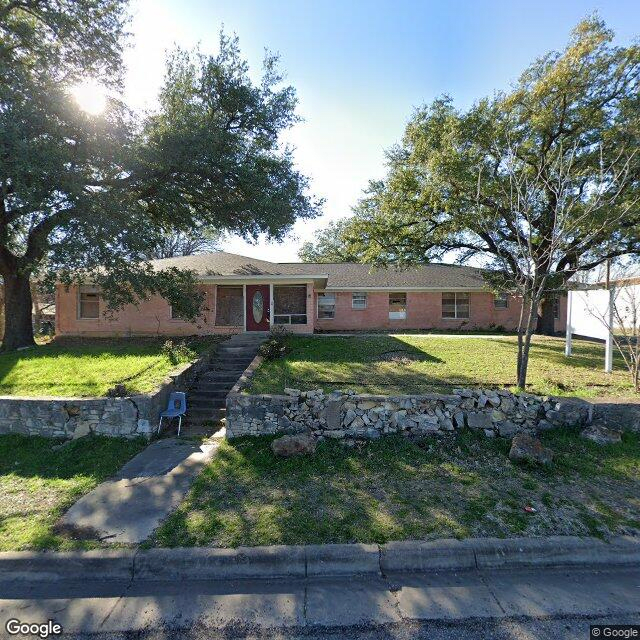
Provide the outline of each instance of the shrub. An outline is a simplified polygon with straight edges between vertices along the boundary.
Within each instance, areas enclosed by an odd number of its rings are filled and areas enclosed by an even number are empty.
[[[161,349],[162,354],[168,358],[170,362],[174,365],[194,359],[197,355],[195,351],[189,347],[185,341],[182,341],[175,343],[170,339],[165,341]]]
[[[269,339],[259,347],[258,353],[266,360],[273,360],[281,357],[285,355],[287,351],[287,346],[286,339],[291,333],[285,328],[281,326],[275,326],[271,329]]]

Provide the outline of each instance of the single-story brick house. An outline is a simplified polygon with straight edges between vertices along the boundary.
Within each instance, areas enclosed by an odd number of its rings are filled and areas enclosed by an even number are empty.
[[[488,329],[493,327],[516,328],[521,302],[514,296],[496,296],[489,291],[481,269],[465,266],[442,264],[430,264],[405,270],[375,269],[368,265],[350,263],[344,264],[274,263],[223,252],[205,254],[154,261],[155,268],[179,267],[192,270],[198,274],[205,297],[205,306],[201,318],[195,323],[185,321],[175,316],[166,300],[157,296],[126,307],[113,318],[105,317],[99,291],[90,286],[66,288],[59,284],[56,297],[56,328],[58,334],[92,336],[181,335],[269,330],[271,326],[280,325],[296,333],[363,330],[450,329]],[[565,325],[566,297],[558,298],[556,310],[556,330],[563,330]]]

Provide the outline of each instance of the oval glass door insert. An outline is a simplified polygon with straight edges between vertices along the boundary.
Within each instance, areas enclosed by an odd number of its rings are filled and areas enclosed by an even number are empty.
[[[257,325],[262,321],[264,313],[264,301],[262,293],[260,291],[256,291],[253,296],[252,303],[252,312],[254,321]]]

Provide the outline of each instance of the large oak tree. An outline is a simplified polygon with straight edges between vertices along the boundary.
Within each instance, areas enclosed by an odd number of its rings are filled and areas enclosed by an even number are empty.
[[[126,22],[125,0],[0,0],[0,274],[4,288],[5,319],[4,350],[33,345],[30,281],[36,273],[40,281],[54,277],[66,283],[95,281],[112,310],[155,293],[165,296],[185,317],[196,318],[200,304],[192,273],[176,270],[154,271],[147,259],[167,237],[178,233],[231,231],[255,239],[261,234],[281,239],[298,217],[316,216],[319,204],[309,196],[307,180],[294,167],[290,150],[280,143],[280,133],[297,121],[294,89],[282,84],[275,56],[266,56],[261,82],[252,82],[236,39],[221,35],[219,54],[211,56],[177,50],[170,56],[157,110],[138,118],[118,97],[121,86],[121,53]],[[111,88],[111,97],[103,114],[95,117],[81,111],[70,94],[73,86],[89,77]]]
[[[320,233],[315,244],[306,246],[301,257],[314,260],[341,255],[355,256],[362,262],[412,264],[452,258],[496,267],[507,274],[513,288],[544,283],[539,328],[548,334],[553,331],[552,293],[562,288],[574,274],[589,270],[618,255],[640,253],[640,84],[640,46],[614,46],[612,33],[598,18],[590,18],[577,25],[565,50],[550,53],[535,61],[522,75],[512,90],[480,101],[467,110],[457,110],[448,96],[416,110],[407,127],[402,142],[388,152],[388,173],[383,181],[372,182],[354,217]],[[517,200],[515,186],[532,201]]]

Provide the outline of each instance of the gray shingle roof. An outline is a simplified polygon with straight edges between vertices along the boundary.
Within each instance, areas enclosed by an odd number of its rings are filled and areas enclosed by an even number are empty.
[[[370,265],[353,263],[341,264],[303,264],[295,265],[304,273],[327,273],[329,277],[327,287],[352,289],[363,288],[444,288],[457,289],[461,288],[476,289],[482,289],[485,285],[481,270],[476,268],[456,265],[438,264],[428,264],[417,267],[404,269],[388,268],[374,268]]]
[[[463,289],[476,290],[484,288],[483,270],[473,267],[444,264],[429,264],[406,269],[386,268],[374,268],[370,265],[353,263],[275,263],[224,252],[215,252],[206,254],[157,260],[152,263],[158,269],[173,267],[194,270],[198,275],[211,277],[220,276],[228,277],[259,276],[315,276],[328,275],[327,288],[344,289],[375,288],[392,288]]]

